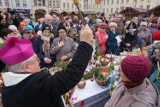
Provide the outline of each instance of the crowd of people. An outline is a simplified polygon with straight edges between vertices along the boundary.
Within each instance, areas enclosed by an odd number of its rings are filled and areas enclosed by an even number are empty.
[[[106,19],[104,13],[100,14],[97,14],[95,21],[89,16],[84,17],[86,26],[83,25],[81,20],[75,15],[72,20],[71,16],[66,16],[62,19],[55,15],[46,14],[44,18],[40,18],[37,25],[34,26],[32,21],[21,12],[17,17],[14,12],[8,13],[6,9],[3,9],[0,15],[0,70],[1,72],[10,71],[10,72],[3,75],[4,85],[2,96],[2,101],[5,107],[53,107],[53,106],[62,107],[62,99],[59,97],[71,89],[79,82],[90,59],[92,52],[92,43],[94,39],[99,47],[99,51],[100,55],[111,54],[120,55],[120,52],[131,51],[136,47],[142,49],[145,47],[148,53],[148,57],[136,56],[128,56],[121,62],[120,69],[122,79],[122,83],[119,83],[115,91],[110,100],[106,103],[105,107],[154,107],[158,105],[158,100],[160,89],[160,68],[159,64],[160,58],[160,17],[148,18],[150,17],[144,17],[140,18],[136,17],[127,20],[120,14],[116,14],[110,19]],[[71,62],[65,71],[52,76],[45,72],[39,72],[41,68],[45,67],[49,69],[54,66],[54,62],[68,61],[70,60]],[[20,78],[13,82],[12,82],[14,78]],[[19,91],[19,95],[17,96],[17,91]],[[17,101],[21,100],[18,104],[15,100]]]

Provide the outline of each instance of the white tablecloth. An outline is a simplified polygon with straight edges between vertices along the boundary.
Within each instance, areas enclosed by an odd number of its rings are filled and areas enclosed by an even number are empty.
[[[71,100],[75,106],[75,107],[79,107],[80,104],[83,100],[84,104],[84,107],[88,107],[95,104],[108,97],[109,97],[109,88],[105,88],[98,85],[94,79],[94,81],[88,80],[86,81],[86,85],[84,89],[79,89],[77,86],[71,98]]]

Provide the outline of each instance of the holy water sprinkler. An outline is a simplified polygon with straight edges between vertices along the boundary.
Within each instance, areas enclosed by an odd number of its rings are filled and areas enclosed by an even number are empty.
[[[77,8],[79,12],[83,26],[84,25],[86,24],[81,11],[79,5],[80,1],[79,3],[79,0],[73,0],[73,1]]]

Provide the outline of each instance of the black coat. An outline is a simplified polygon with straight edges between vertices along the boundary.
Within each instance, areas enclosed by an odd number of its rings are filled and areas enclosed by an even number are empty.
[[[48,73],[44,72],[39,72],[31,75],[16,85],[7,87],[4,86],[2,90],[2,99],[3,107],[64,107],[63,103],[62,102],[61,95],[65,94],[67,92],[75,86],[81,79],[86,68],[91,57],[91,56],[93,49],[90,45],[84,42],[81,42],[73,59],[69,65],[67,67],[65,71],[59,72],[54,75],[53,76]]]
[[[34,51],[38,57],[39,57],[41,62],[40,63],[41,68],[45,67],[49,68],[53,67],[53,65],[56,59],[55,55],[50,55],[50,59],[53,61],[49,64],[48,64],[44,62],[45,54],[43,51],[43,50],[42,46],[44,42],[41,38],[42,37],[37,37],[39,38],[36,38],[33,40],[32,41]],[[53,39],[51,39],[50,42],[50,47],[53,41]]]

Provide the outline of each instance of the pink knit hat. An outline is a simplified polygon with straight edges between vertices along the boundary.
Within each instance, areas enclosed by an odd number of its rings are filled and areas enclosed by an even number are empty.
[[[103,22],[101,23],[99,23],[98,26],[101,27],[107,27],[107,24]]]
[[[1,49],[0,50],[0,58],[2,61],[10,66],[13,65],[15,65],[26,60],[32,56],[34,55],[34,53],[31,42],[28,40],[19,40],[18,38],[14,37],[10,37],[6,42],[4,47]]]
[[[146,58],[142,56],[127,56],[121,63],[122,72],[124,73],[124,74],[130,81],[135,82],[141,82],[146,78],[149,76],[150,72],[150,63],[147,58]]]

